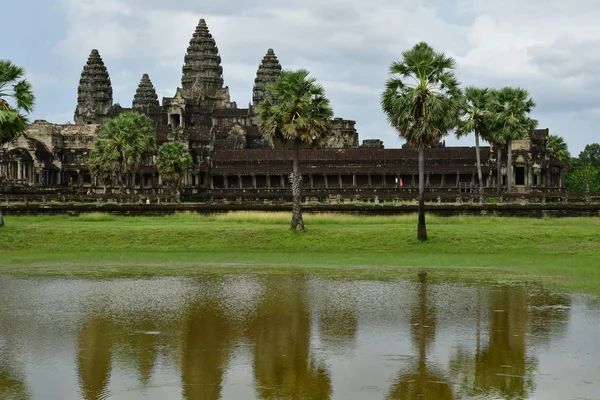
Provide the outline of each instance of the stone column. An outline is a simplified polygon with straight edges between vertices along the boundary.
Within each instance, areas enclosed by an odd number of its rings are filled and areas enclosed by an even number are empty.
[[[241,189],[243,188],[242,180],[242,177],[239,173],[237,176],[238,180],[238,184],[240,190]]]
[[[229,188],[228,177],[226,174],[224,176],[223,174],[224,185],[227,190]]]
[[[460,186],[460,172],[457,172],[456,179],[456,187],[459,188]]]
[[[256,175],[254,174],[252,174],[252,185],[253,189],[256,189],[257,188],[256,181]]]
[[[384,174],[386,173],[382,174],[382,188],[385,188],[386,186],[386,174]]]
[[[352,175],[353,181],[353,188],[356,188],[357,183],[356,180],[356,174],[354,174]]]
[[[410,175],[412,176],[411,181],[411,187],[414,188],[415,188],[416,178],[415,179],[415,174]]]
[[[342,182],[342,175],[339,175],[338,173],[338,178],[339,188],[342,188],[343,187]]]
[[[22,169],[22,162],[19,160],[17,164],[17,179],[20,180],[22,179],[23,172]]]
[[[430,173],[426,173],[426,178],[425,187],[430,187]]]
[[[266,176],[266,184],[268,189],[272,188],[271,187],[270,180],[270,176],[268,173]]]
[[[323,175],[324,177],[325,188],[328,189],[328,178],[326,174]]]
[[[280,180],[281,188],[284,188],[285,186],[285,177],[284,175],[280,175]]]
[[[369,172],[368,177],[368,187],[371,188],[372,188],[372,182],[371,175]]]
[[[309,181],[310,189],[314,189],[314,185],[313,176],[312,174],[310,175],[309,176]]]
[[[443,172],[441,175],[441,182],[440,187],[442,187],[442,189],[445,185],[445,175]]]

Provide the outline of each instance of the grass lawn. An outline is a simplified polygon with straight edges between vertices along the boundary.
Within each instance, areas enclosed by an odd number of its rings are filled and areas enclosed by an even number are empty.
[[[129,217],[93,214],[49,216],[5,217],[6,226],[0,229],[0,273],[27,275],[108,277],[250,272],[261,273],[311,272],[333,276],[359,278],[376,278],[415,277],[417,271],[425,267],[433,279],[466,279],[519,282],[538,282],[563,291],[600,295],[600,218],[531,219],[486,217],[427,217],[429,241],[421,244],[416,239],[416,216],[354,216],[330,214],[305,214],[306,232],[298,233],[289,229],[291,213],[275,213],[239,212],[209,216],[182,214],[160,217]]]

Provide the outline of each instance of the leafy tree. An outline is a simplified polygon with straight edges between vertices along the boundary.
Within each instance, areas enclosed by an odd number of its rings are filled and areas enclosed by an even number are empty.
[[[323,87],[317,83],[315,78],[308,78],[309,72],[303,69],[295,71],[282,71],[277,80],[267,88],[268,95],[266,100],[259,104],[258,111],[259,128],[264,138],[272,144],[276,142],[291,143],[293,147],[293,171],[290,177],[292,186],[293,208],[291,227],[299,231],[304,230],[304,225],[300,203],[301,175],[299,171],[299,148],[304,145],[317,146],[328,133],[328,126],[333,114],[329,101],[325,96]]]
[[[0,60],[0,146],[13,140],[25,130],[29,121],[27,115],[32,112],[35,102],[35,98],[33,94],[31,85],[24,77],[25,73],[24,69],[7,60]],[[0,211],[0,227],[4,225],[4,222],[1,210]]]
[[[507,144],[507,190],[509,194],[512,190],[512,141],[522,139],[529,132],[537,127],[538,121],[527,116],[535,106],[535,102],[530,98],[527,89],[506,87],[494,92],[492,99],[492,106],[493,111],[492,118],[493,121],[492,140]],[[497,158],[500,159],[500,151]]]
[[[589,164],[597,168],[600,168],[600,144],[596,143],[592,143],[587,145],[581,153],[580,153],[576,162],[577,165],[585,166]]]
[[[487,138],[487,128],[489,124],[490,114],[490,91],[486,88],[478,88],[470,86],[465,89],[465,94],[466,106],[462,117],[459,123],[456,133],[457,138],[467,135],[472,132],[475,136],[476,152],[476,158],[479,187],[479,194],[483,195],[484,188],[481,164],[480,149],[480,137]]]
[[[90,170],[94,176],[101,178],[105,183],[116,179],[123,192],[126,175],[134,173],[141,163],[144,156],[155,147],[154,131],[152,121],[148,116],[134,112],[126,112],[108,121],[101,126],[99,135],[95,141],[94,146],[90,154],[89,162]]]
[[[400,136],[419,152],[419,203],[418,240],[427,241],[424,204],[425,149],[436,143],[452,129],[458,125],[464,99],[457,80],[454,74],[455,60],[437,52],[425,42],[421,42],[402,53],[402,60],[391,63],[389,70],[391,76],[387,82],[381,97],[381,105],[391,126],[398,130]]]
[[[568,149],[568,145],[561,136],[555,135],[549,135],[548,140],[546,144],[546,151],[553,156],[559,159],[560,162],[566,166],[570,165],[572,160],[571,155]]]
[[[188,149],[182,142],[169,142],[160,146],[157,153],[156,164],[157,169],[163,180],[168,184],[172,186],[177,197],[179,199],[180,195],[179,188],[185,174],[192,167],[192,158]]]
[[[589,189],[590,192],[600,192],[600,168],[596,167],[590,163],[586,165],[579,165],[573,168],[566,177],[566,187],[569,192],[577,192],[581,193],[585,192]]]

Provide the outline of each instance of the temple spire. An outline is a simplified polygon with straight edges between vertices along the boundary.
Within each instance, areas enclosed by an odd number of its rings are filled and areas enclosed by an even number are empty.
[[[282,70],[282,68],[273,49],[269,49],[263,58],[258,68],[253,89],[253,105],[258,106],[266,97],[267,86],[276,80]]]
[[[148,74],[144,73],[139,84],[134,97],[132,105],[132,109],[145,109],[151,106],[159,106],[158,96]]]
[[[198,94],[202,94],[214,97],[218,90],[223,88],[223,69],[221,65],[221,58],[215,41],[209,31],[204,19],[200,19],[195,31],[189,43],[182,70],[182,88],[187,91],[192,90]]]
[[[113,103],[113,90],[108,72],[100,55],[97,49],[93,49],[88,58],[86,65],[84,65],[78,88],[78,102],[74,117],[76,124],[102,123],[110,117],[108,115]]]

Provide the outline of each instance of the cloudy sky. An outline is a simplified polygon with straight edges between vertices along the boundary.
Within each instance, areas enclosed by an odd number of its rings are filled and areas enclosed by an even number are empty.
[[[98,49],[109,71],[113,85],[115,102],[129,107],[142,74],[149,73],[160,98],[173,96],[181,81],[181,68],[188,43],[200,18],[205,18],[222,56],[225,82],[239,107],[245,107],[251,99],[252,86],[258,64],[271,46],[285,69],[306,68],[322,83],[332,102],[336,116],[356,120],[361,139],[381,138],[388,148],[401,146],[402,142],[387,124],[379,105],[379,96],[386,79],[389,64],[417,42],[424,41],[456,59],[458,76],[462,84],[492,87],[520,86],[529,90],[537,104],[533,117],[539,120],[539,126],[565,138],[573,155],[577,155],[587,143],[600,142],[597,132],[600,120],[600,28],[597,21],[600,14],[600,0],[578,0],[576,7],[563,0],[169,0],[2,0],[3,33],[0,37],[1,58],[9,59],[25,68],[37,94],[37,104],[33,118],[62,123],[73,120],[79,76],[92,48]],[[471,145],[473,138],[459,140],[448,136],[446,144]]]

